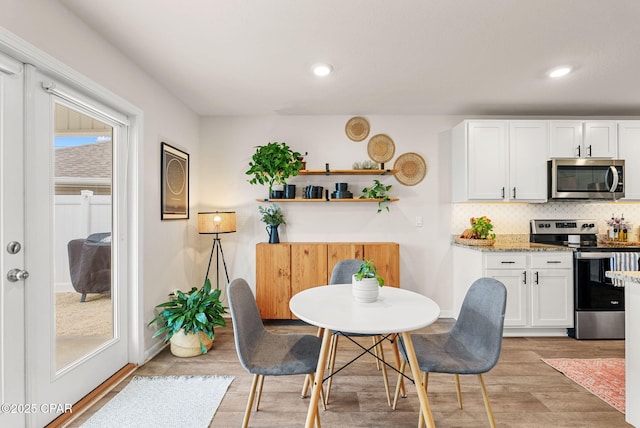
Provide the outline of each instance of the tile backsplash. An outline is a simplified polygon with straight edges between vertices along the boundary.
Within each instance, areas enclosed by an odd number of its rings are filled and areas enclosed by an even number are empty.
[[[600,235],[607,233],[608,228],[606,221],[611,218],[612,214],[616,217],[624,216],[625,220],[633,225],[629,235],[629,240],[638,240],[640,221],[640,203],[615,202],[611,203],[581,202],[550,202],[539,204],[513,203],[459,203],[453,205],[451,229],[451,234],[459,234],[469,227],[469,217],[479,217],[484,215],[491,219],[496,234],[529,234],[529,219],[592,219],[596,220]]]

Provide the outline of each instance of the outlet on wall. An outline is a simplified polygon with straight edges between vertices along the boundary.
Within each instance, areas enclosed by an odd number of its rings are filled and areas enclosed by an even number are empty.
[[[423,225],[423,217],[421,216],[416,216],[416,227],[422,227]]]

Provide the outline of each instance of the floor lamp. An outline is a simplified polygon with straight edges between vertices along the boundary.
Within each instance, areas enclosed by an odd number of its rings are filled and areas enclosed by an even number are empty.
[[[229,277],[219,234],[236,232],[236,212],[219,212],[198,212],[198,229],[200,234],[216,234],[214,238],[207,270],[204,281],[208,280],[214,250],[216,254],[216,288],[219,289],[219,260],[221,255],[227,282],[229,284]]]

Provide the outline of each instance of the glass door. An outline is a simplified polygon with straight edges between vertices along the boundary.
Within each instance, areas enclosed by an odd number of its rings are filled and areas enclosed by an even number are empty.
[[[127,120],[97,101],[41,74],[29,67],[26,76],[27,99],[32,101],[26,108],[26,125],[25,218],[26,264],[31,267],[30,285],[26,288],[27,372],[28,401],[38,403],[55,403],[65,407],[74,404],[128,363],[128,333],[126,279],[126,218],[124,182],[126,161]],[[30,426],[44,426],[60,414],[53,412],[38,412],[27,416]]]

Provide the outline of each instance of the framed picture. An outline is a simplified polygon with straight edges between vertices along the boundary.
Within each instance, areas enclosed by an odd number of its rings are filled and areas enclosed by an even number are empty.
[[[189,154],[188,154],[162,141],[161,146],[161,220],[182,219],[189,219]]]

